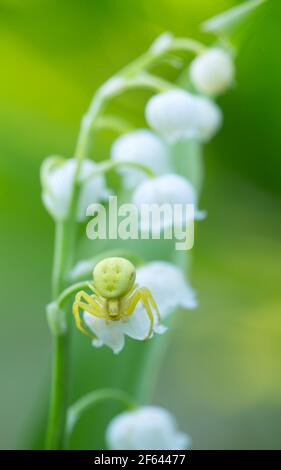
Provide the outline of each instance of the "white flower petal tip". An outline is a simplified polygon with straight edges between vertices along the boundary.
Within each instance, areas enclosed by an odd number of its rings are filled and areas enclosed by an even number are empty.
[[[194,137],[196,133],[194,117],[195,116],[196,102],[195,98],[192,94],[180,89],[175,89],[161,93],[152,97],[147,103],[145,113],[147,122],[149,123],[150,127],[160,134],[165,139],[169,142],[173,143],[181,139],[190,138]]]
[[[156,325],[155,324],[154,330],[156,333],[161,335],[165,333],[166,332],[168,328],[164,325],[160,324]]]
[[[212,48],[196,58],[191,64],[190,69],[190,79],[198,91],[210,95],[218,95],[224,92],[233,84],[235,72],[233,60],[229,53],[219,48]]]
[[[191,438],[186,434],[178,431],[177,425],[175,420],[171,413],[161,407],[151,406],[144,406],[129,412],[125,412],[118,415],[109,423],[106,432],[106,439],[111,450],[182,450],[189,449],[191,444]]]
[[[99,339],[93,339],[92,341],[92,345],[97,348],[101,348],[102,347],[104,343]]]
[[[156,302],[161,315],[162,320],[178,308],[193,309],[197,307],[197,302],[195,293],[191,286],[185,279],[183,272],[176,266],[174,264],[162,261],[153,261],[137,269],[137,274],[136,279],[139,284],[144,285],[148,285],[151,292]]]
[[[167,32],[162,34],[155,40],[151,46],[150,50],[153,54],[158,55],[159,55],[168,51],[173,42],[174,37],[171,33]]]
[[[68,208],[69,208],[71,192],[76,169],[76,159],[68,159],[63,163],[51,169],[47,177],[46,185],[48,190],[43,190],[42,197],[45,207],[55,220],[64,220],[67,215]],[[96,165],[92,160],[83,160],[80,173],[81,186],[82,186],[76,214],[77,221],[81,221],[85,220],[87,207],[92,203],[98,202],[107,199],[110,193],[106,186],[105,180],[102,175],[98,175],[91,177],[83,182],[89,175],[94,172]]]
[[[111,148],[111,159],[117,161],[124,161],[140,163],[151,169],[156,175],[166,173],[170,171],[169,154],[169,148],[161,138],[148,129],[140,129],[126,134],[116,139]],[[143,171],[132,168],[121,167],[118,171],[123,177],[124,184],[129,188],[133,188],[142,181],[147,178]]]

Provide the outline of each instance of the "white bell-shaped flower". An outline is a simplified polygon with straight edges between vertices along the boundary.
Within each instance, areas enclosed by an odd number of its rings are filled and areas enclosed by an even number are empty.
[[[197,306],[197,302],[195,292],[186,280],[182,271],[175,265],[171,263],[163,261],[153,261],[137,269],[136,281],[141,285],[148,285],[153,297],[155,300],[159,310],[162,319],[166,317],[180,307],[188,309],[192,309]]]
[[[152,170],[156,175],[166,173],[170,171],[169,158],[169,147],[163,142],[161,138],[148,129],[140,129],[126,134],[116,139],[111,148],[111,158],[116,161],[129,161],[143,164]],[[132,188],[134,187],[146,178],[146,176],[143,171],[133,168],[120,167],[118,171],[123,177],[124,183],[127,187]]]
[[[141,228],[143,232],[147,232],[158,233],[168,227],[177,226],[181,227],[186,225],[190,219],[187,206],[193,206],[193,215],[196,220],[202,218],[203,214],[197,210],[197,195],[191,183],[183,177],[176,174],[169,173],[158,177],[146,180],[137,187],[132,196],[132,200],[138,209],[141,220]],[[151,221],[150,213],[157,210],[158,218],[155,214]],[[180,207],[181,211],[175,211],[176,207]]]
[[[198,140],[203,142],[207,142],[217,133],[220,128],[222,124],[223,116],[222,112],[218,106],[214,102],[207,98],[199,95],[196,99],[196,122],[197,136]]]
[[[76,169],[76,163],[75,159],[69,159],[59,165],[55,166],[49,171],[42,196],[43,202],[46,208],[55,220],[64,220],[67,214],[70,201],[71,192]],[[105,179],[101,174],[90,177],[97,165],[91,160],[84,160],[82,163],[79,177],[81,185],[81,190],[77,210],[77,221],[83,221],[86,217],[86,210],[89,205],[106,199],[110,193],[106,186]]]
[[[142,341],[148,336],[150,327],[150,321],[148,316],[141,304],[138,304],[133,314],[128,317],[113,321],[113,320],[98,318],[84,311],[84,320],[89,329],[93,332],[96,337],[92,342],[93,346],[98,348],[105,345],[112,349],[115,354],[118,354],[123,348],[125,344],[125,335],[126,335],[136,340]],[[153,310],[154,320],[153,333],[163,334],[166,330],[166,326],[158,324],[158,318]]]
[[[147,103],[145,113],[147,121],[152,129],[159,133],[166,140],[171,143],[175,142],[181,139],[196,137],[196,97],[188,92],[180,89],[174,89],[153,96]]]
[[[151,406],[144,406],[132,411],[122,413],[113,418],[107,427],[106,438],[108,445],[111,450],[184,450],[191,448],[191,440],[188,435],[179,431],[175,420],[171,413],[161,407]]]
[[[191,94],[183,90],[178,89],[159,94],[151,98],[146,107],[146,114],[147,120],[151,127],[155,130],[165,139],[169,142],[173,143],[183,139],[194,138],[205,143],[213,137],[220,127],[222,122],[222,113],[219,107],[209,99],[205,97]]]
[[[219,48],[211,48],[193,60],[190,67],[190,78],[197,90],[203,93],[211,95],[219,95],[226,91],[232,84],[234,80],[234,76],[235,72],[233,60],[229,53]]]

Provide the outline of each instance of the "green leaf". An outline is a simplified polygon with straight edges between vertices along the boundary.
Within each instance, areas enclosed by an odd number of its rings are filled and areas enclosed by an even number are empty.
[[[241,4],[222,13],[213,17],[201,24],[201,29],[206,32],[211,32],[218,35],[223,34],[227,34],[231,33],[239,27],[241,23],[248,19],[256,10],[259,6],[266,2],[268,0],[251,0]]]

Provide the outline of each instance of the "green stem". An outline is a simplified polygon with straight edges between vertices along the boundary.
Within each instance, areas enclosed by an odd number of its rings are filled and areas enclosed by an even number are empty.
[[[114,115],[106,115],[102,117],[97,121],[96,128],[99,129],[111,130],[119,134],[124,134],[134,130],[134,126],[128,121],[122,118],[120,118]]]
[[[84,396],[75,403],[70,407],[67,414],[66,433],[68,439],[73,431],[76,424],[80,419],[88,410],[97,405],[102,401],[113,400],[121,402],[127,409],[132,409],[136,407],[136,404],[128,394],[120,390],[108,389],[101,389],[96,391],[91,392]]]
[[[200,54],[204,53],[207,49],[207,47],[198,41],[188,38],[175,38],[172,44],[171,49],[172,50],[180,50],[191,51],[195,53],[196,54]]]
[[[120,75],[125,77],[129,77],[133,75],[137,72],[141,70],[146,70],[159,63],[166,54],[173,51],[177,50],[181,50],[190,51],[196,54],[200,54],[206,50],[206,48],[203,44],[198,41],[192,39],[186,38],[173,38],[170,45],[164,50],[159,54],[153,52],[153,46],[145,53],[136,59],[129,65],[125,67],[120,71]]]
[[[66,286],[67,280],[73,263],[74,251],[76,240],[76,224],[75,219],[80,186],[78,182],[81,164],[89,149],[90,143],[92,120],[86,115],[82,122],[75,153],[77,161],[76,169],[68,213],[67,217],[65,221],[56,225],[54,263],[52,281],[52,294],[53,300],[57,299],[60,293]],[[68,360],[69,338],[69,324],[65,332],[59,335],[53,335],[53,357],[51,387],[48,422],[47,429],[46,445],[47,449],[60,449],[64,447],[67,403],[68,399],[67,393],[68,385]],[[100,102],[93,100],[91,107],[97,115],[102,106]],[[70,319],[66,315],[67,325]]]
[[[90,282],[91,281],[81,281],[83,282],[78,282],[72,285],[67,288],[62,292],[57,300],[57,301],[59,308],[63,308],[67,300],[76,293],[80,290],[83,290],[89,288]]]
[[[52,372],[51,389],[48,421],[46,445],[47,449],[59,449],[63,447],[64,433],[67,405],[67,376],[68,348],[69,340],[67,331],[63,334],[53,336],[53,357]],[[69,222],[67,223],[60,223],[56,225],[54,263],[52,281],[52,296],[55,300],[64,287],[66,271],[71,262],[71,256],[73,252],[72,245],[74,241],[73,236],[73,231],[69,231]]]
[[[155,177],[155,173],[147,166],[139,162],[131,161],[128,160],[120,161],[107,160],[97,165],[95,169],[86,176],[82,181],[84,183],[88,181],[97,175],[104,174],[109,171],[124,167],[137,169],[145,173],[148,177],[152,178]]]
[[[47,432],[46,449],[51,450],[60,449],[64,447],[64,431],[67,406],[67,397],[66,393],[67,389],[67,382],[68,344],[68,335],[60,335],[54,337],[53,342],[54,342],[52,374],[52,380],[49,418]]]

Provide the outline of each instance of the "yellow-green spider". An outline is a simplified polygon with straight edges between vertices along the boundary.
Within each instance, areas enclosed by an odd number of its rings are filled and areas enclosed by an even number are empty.
[[[75,301],[73,305],[73,312],[76,324],[78,329],[87,336],[91,336],[80,316],[80,309],[89,313],[98,318],[116,321],[123,319],[132,315],[138,303],[141,302],[150,320],[150,325],[148,333],[144,339],[148,339],[152,335],[154,322],[153,308],[160,322],[160,314],[157,306],[148,288],[144,287],[140,287],[135,283],[136,275],[136,270],[132,263],[126,259],[119,257],[111,257],[100,261],[95,267],[93,273],[93,282],[89,282],[88,286],[92,293],[91,295],[84,291],[80,291],[76,294]]]

